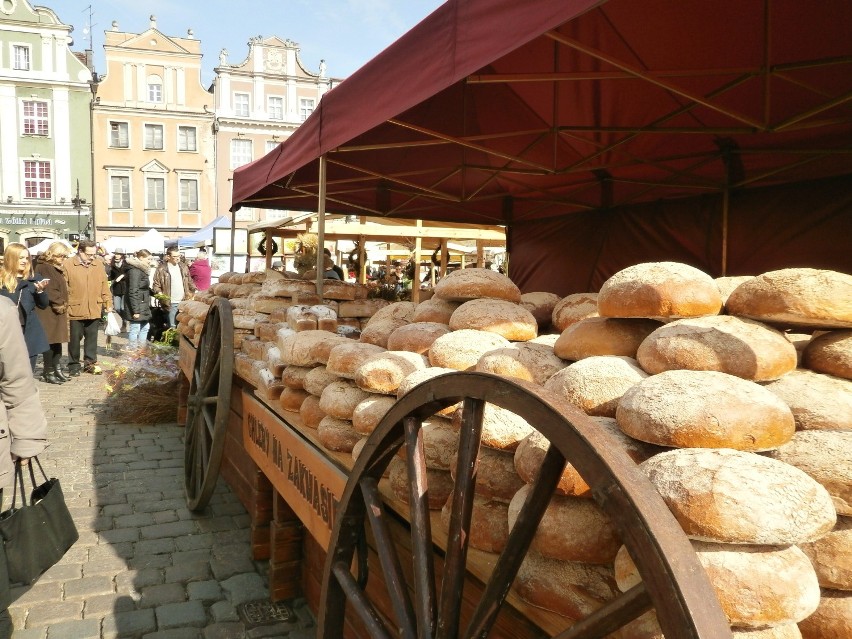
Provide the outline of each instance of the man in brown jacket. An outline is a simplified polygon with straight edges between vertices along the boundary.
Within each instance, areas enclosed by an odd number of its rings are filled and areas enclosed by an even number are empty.
[[[70,328],[68,375],[79,376],[81,371],[80,350],[81,340],[84,340],[83,349],[84,353],[83,370],[93,374],[100,374],[101,370],[97,365],[98,335],[103,311],[112,312],[112,297],[107,279],[103,261],[96,256],[96,247],[93,241],[81,240],[78,245],[77,254],[67,259],[64,266],[68,287],[68,313]]]
[[[152,293],[166,296],[168,300],[160,298],[160,304],[163,309],[168,311],[169,326],[173,328],[176,326],[176,318],[179,302],[191,298],[196,288],[185,262],[181,261],[181,256],[178,248],[172,247],[167,250],[165,261],[156,268],[153,276]]]

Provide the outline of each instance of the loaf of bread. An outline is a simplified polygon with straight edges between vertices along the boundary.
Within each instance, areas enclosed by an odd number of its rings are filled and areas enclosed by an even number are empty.
[[[839,590],[852,591],[852,517],[838,517],[837,524],[833,530],[817,540],[811,542],[800,544],[801,550],[807,555],[815,570],[821,587]]]
[[[416,322],[396,328],[388,337],[387,346],[388,351],[408,351],[421,354],[426,354],[434,341],[439,337],[450,332],[449,325],[433,322]]]
[[[514,468],[514,457],[515,453],[481,446],[476,461],[476,478],[475,493],[483,498],[500,500],[508,503],[525,484]],[[455,442],[448,443],[447,448],[452,450],[453,457],[449,462],[449,469],[454,479],[456,478],[458,435],[457,431],[449,424]]]
[[[389,301],[375,297],[374,299],[365,299],[354,301],[346,301],[340,302],[338,309],[338,318],[369,318],[376,314],[380,309],[390,305]]]
[[[300,417],[303,425],[309,428],[317,429],[321,420],[328,415],[319,407],[320,397],[312,395],[307,395],[302,402],[299,411]]]
[[[436,297],[433,297],[422,302],[416,306],[411,320],[413,323],[428,322],[448,325],[453,312],[462,304],[459,302],[454,302]]]
[[[481,444],[498,450],[515,451],[521,441],[533,431],[533,427],[525,420],[511,411],[490,403],[486,403],[483,413]],[[461,427],[463,409],[459,406],[453,414],[452,421],[457,432]]]
[[[732,628],[732,635],[734,639],[803,639],[797,623],[789,623],[771,627],[758,629],[736,628]]]
[[[328,357],[328,353],[334,345],[346,342],[346,339],[333,333],[317,330],[309,330],[287,334],[282,337],[279,330],[278,346],[285,364],[290,365],[310,367],[320,363],[324,364]]]
[[[429,510],[441,510],[454,490],[455,484],[447,470],[432,469],[426,468],[426,481],[428,506]],[[411,486],[406,463],[398,457],[394,457],[391,461],[388,468],[389,485],[394,496],[404,504],[409,504],[409,493]]]
[[[849,639],[852,635],[852,592],[823,589],[817,610],[811,616],[798,623],[803,639]]]
[[[521,294],[519,289],[508,277],[490,269],[478,268],[466,268],[451,272],[440,280],[434,288],[434,297],[446,300],[463,302],[474,299],[481,298],[500,299],[516,303],[520,301]]]
[[[291,412],[300,412],[302,404],[309,394],[305,391],[300,389],[285,387],[280,395],[279,402],[282,409]]]
[[[556,294],[548,292],[529,292],[521,295],[520,304],[532,314],[538,325],[539,329],[545,329],[549,327],[552,321],[553,311],[556,305],[560,302],[561,298]]]
[[[396,302],[380,309],[373,315],[362,329],[360,341],[371,344],[386,347],[388,338],[393,331],[400,327],[410,323],[414,312],[414,305],[410,302]]]
[[[355,432],[350,421],[336,418],[328,415],[322,419],[317,428],[317,438],[321,445],[329,450],[339,452],[351,452],[356,443],[361,439],[361,435]]]
[[[359,433],[366,436],[373,432],[373,431],[387,412],[396,401],[396,397],[371,394],[359,403],[353,411],[351,419],[353,424],[353,428]]]
[[[837,330],[814,336],[804,349],[802,362],[804,367],[813,371],[846,379],[852,381],[852,330]]]
[[[430,379],[444,374],[458,372],[453,369],[433,366],[425,369],[415,371],[409,374],[400,384],[397,391],[397,398],[400,398],[418,385]],[[439,415],[451,417],[459,404],[453,404],[435,414]]]
[[[317,397],[321,396],[326,386],[333,382],[341,379],[340,377],[328,371],[326,366],[317,366],[310,371],[305,377],[303,381],[303,388],[309,393]]]
[[[510,341],[525,341],[535,338],[538,333],[538,325],[532,314],[525,308],[519,304],[497,299],[475,299],[464,303],[456,309],[450,319],[449,326],[452,330],[470,329],[498,334]]]
[[[495,333],[469,329],[463,329],[451,332],[436,339],[429,350],[428,356],[431,366],[461,370],[473,370],[481,356],[492,350],[509,346],[509,340]]]
[[[545,383],[544,387],[593,416],[615,417],[618,404],[623,394],[632,387],[647,378],[647,374],[638,366],[636,360],[628,357],[604,356],[595,356],[580,360],[558,371]]]
[[[355,371],[354,381],[362,390],[390,395],[395,395],[400,384],[409,373],[427,368],[430,364],[425,356],[417,353],[406,351],[388,351],[371,355]]]
[[[678,320],[657,328],[639,346],[637,358],[643,369],[652,374],[675,369],[718,371],[754,381],[767,381],[777,379],[796,368],[797,358],[795,347],[778,331],[758,322],[725,315]]]
[[[744,544],[790,545],[817,539],[834,528],[836,521],[835,510],[828,492],[817,482],[802,471],[786,463],[752,453],[726,449],[689,448],[666,451],[642,463],[640,467],[650,479],[688,536],[697,540]]]
[[[794,417],[788,406],[775,395],[759,385],[725,373],[709,371],[671,370],[647,378],[625,391],[618,404],[616,418],[621,429],[629,436],[650,443],[670,447],[730,448],[753,452],[773,449],[789,441],[795,431]]]
[[[799,622],[814,612],[819,602],[820,590],[814,570],[805,554],[796,546],[777,547],[771,546],[739,545],[693,542],[693,546],[731,626],[756,629]],[[626,549],[621,548],[614,562],[615,577],[620,590],[625,591],[640,582],[641,578]]]
[[[612,563],[621,545],[621,539],[612,521],[593,500],[557,495],[553,495],[536,531],[531,545],[532,549],[549,558],[593,564],[608,565]],[[515,495],[509,505],[508,511],[509,531],[513,528],[520,512],[531,490],[531,485],[525,484]]]
[[[661,326],[660,322],[651,319],[639,318],[613,318],[591,317],[573,323],[562,332],[553,347],[554,352],[560,359],[575,361],[588,357],[605,355],[635,357],[640,344],[654,331]]]
[[[733,291],[741,284],[753,278],[753,276],[723,276],[714,279],[720,292],[723,304],[726,304],[728,298]]]
[[[743,283],[730,294],[726,305],[729,313],[762,321],[788,326],[801,326],[811,328],[852,328],[852,275],[826,270],[807,268],[790,268],[764,273]]]
[[[809,475],[823,486],[831,496],[837,513],[843,515],[852,515],[852,431],[838,431],[834,430],[818,431],[797,431],[791,440],[770,454],[773,458],[794,466]]]
[[[721,296],[717,285],[709,275],[689,265],[673,262],[654,262],[634,265],[617,272],[603,284],[598,295],[598,314],[603,317],[643,317],[672,319],[718,314],[722,306]]]
[[[491,373],[503,377],[516,378],[542,385],[557,372],[566,367],[567,363],[555,355],[552,347],[545,344],[529,341],[512,344],[505,348],[500,348],[487,352],[481,356],[476,365],[475,370],[479,372]]]
[[[258,372],[257,381],[258,382],[256,392],[258,396],[266,400],[271,401],[279,400],[281,394],[285,387],[281,380],[277,378],[267,369],[263,368]]]
[[[561,299],[555,306],[552,313],[552,327],[561,332],[573,324],[584,319],[598,316],[597,301],[598,293],[575,293],[567,296]]]
[[[509,532],[507,518],[508,502],[488,499],[474,494],[471,516],[468,542],[470,547],[486,552],[501,553],[505,547]],[[453,497],[452,493],[441,510],[441,522],[445,531],[449,531]]]
[[[284,385],[290,388],[299,389],[304,389],[304,380],[306,376],[314,367],[286,366],[283,370],[281,378]]]
[[[347,379],[354,379],[356,371],[367,359],[376,354],[386,352],[385,348],[377,345],[347,340],[336,345],[330,352],[326,365],[329,372]]]
[[[852,430],[852,381],[797,368],[778,380],[769,383],[764,386],[783,400],[793,412],[797,430]]]
[[[320,396],[320,408],[330,416],[342,420],[351,420],[355,407],[371,394],[362,390],[349,380],[338,380],[327,385]]]

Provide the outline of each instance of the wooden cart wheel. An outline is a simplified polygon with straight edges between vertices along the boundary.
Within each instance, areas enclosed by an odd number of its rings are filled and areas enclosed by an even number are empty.
[[[595,500],[615,523],[644,581],[558,635],[559,639],[605,637],[654,607],[665,636],[671,639],[721,639],[732,635],[713,590],[685,534],[652,485],[620,447],[581,411],[535,385],[481,373],[449,373],[420,384],[394,404],[369,438],[352,471],[338,509],[323,575],[318,638],[337,639],[342,636],[346,606],[360,618],[372,637],[437,638],[487,638],[568,460],[590,485]],[[480,446],[483,410],[486,402],[502,407],[532,423],[551,442],[541,470],[476,607],[462,629],[460,615],[475,479],[474,463]],[[463,400],[456,480],[443,569],[436,579],[421,428],[424,418]],[[411,556],[398,557],[377,485],[383,471],[405,443],[409,484]],[[368,525],[373,536],[382,576],[370,574],[366,584],[351,573],[352,559]],[[380,579],[386,592],[392,612],[379,612],[368,595],[368,583]]]
[[[233,366],[233,323],[231,306],[227,299],[216,298],[209,310],[202,330],[188,395],[184,450],[184,483],[188,508],[193,511],[203,511],[208,504],[216,485],[223,451],[226,429],[229,416]]]

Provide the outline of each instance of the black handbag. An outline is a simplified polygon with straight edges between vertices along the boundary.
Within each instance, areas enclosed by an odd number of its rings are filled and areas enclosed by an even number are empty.
[[[8,571],[8,584],[31,584],[45,571],[59,561],[80,536],[66,504],[59,480],[55,478],[48,479],[37,457],[33,457],[27,466],[33,487],[28,504],[24,487],[23,467],[19,459],[15,465],[15,482],[11,507],[0,515],[0,539],[3,543],[4,555]],[[46,481],[37,486],[32,465],[35,461]],[[21,504],[17,504],[19,487]],[[0,565],[0,579],[2,579],[2,565]],[[0,591],[0,605],[2,605],[2,591]]]

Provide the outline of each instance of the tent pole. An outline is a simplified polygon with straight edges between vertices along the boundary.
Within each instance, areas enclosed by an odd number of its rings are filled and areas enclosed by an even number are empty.
[[[420,236],[415,237],[415,243],[413,261],[414,265],[413,274],[411,285],[411,302],[416,306],[420,301],[420,267],[422,244],[422,240]],[[422,227],[422,220],[418,219],[416,222],[416,227]]]
[[[722,194],[722,236],[721,259],[721,276],[727,276],[727,261],[728,239],[728,223],[729,209],[730,189],[727,179]]]
[[[317,234],[318,240],[316,262],[316,284],[317,294],[321,300],[323,295],[324,257],[325,223],[326,186],[327,156],[324,154],[319,157],[319,179],[318,202],[317,215],[318,223]]]

